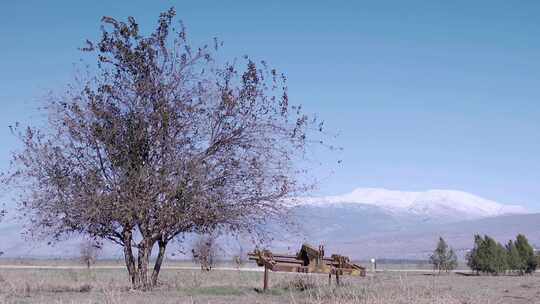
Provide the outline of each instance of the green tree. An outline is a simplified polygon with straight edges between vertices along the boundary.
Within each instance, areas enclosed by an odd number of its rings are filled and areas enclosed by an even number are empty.
[[[520,234],[516,237],[515,246],[519,254],[521,261],[522,269],[521,267],[520,271],[526,273],[531,273],[535,271],[537,267],[537,262],[534,253],[534,249],[529,243],[527,238],[524,235]]]
[[[453,248],[450,248],[448,252],[445,266],[445,270],[448,271],[456,269],[456,268],[458,264],[457,256],[454,251]]]
[[[509,270],[517,271],[521,273],[522,273],[524,268],[525,268],[525,264],[522,260],[519,252],[515,244],[512,240],[509,240],[509,241],[506,246],[508,266]]]
[[[492,250],[492,258],[489,263],[490,266],[489,271],[491,274],[495,274],[495,275],[503,273],[507,271],[508,270],[507,255],[504,246],[497,242],[495,242],[495,245]]]
[[[480,235],[475,235],[475,246],[467,256],[467,264],[473,271],[486,273],[496,275],[505,272],[508,268],[506,248],[492,238],[486,235],[482,238]]]
[[[472,250],[467,253],[466,258],[468,267],[469,267],[478,274],[482,269],[481,265],[480,256],[481,250],[480,249],[483,244],[483,238],[479,235],[478,234],[474,236],[474,246]]]
[[[442,270],[447,272],[454,269],[457,265],[457,257],[453,249],[449,247],[444,239],[440,237],[436,248],[433,253],[430,257],[430,263],[433,265],[434,269],[439,270],[439,274]]]

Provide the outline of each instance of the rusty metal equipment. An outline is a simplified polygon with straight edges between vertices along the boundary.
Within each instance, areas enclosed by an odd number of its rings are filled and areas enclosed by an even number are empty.
[[[339,278],[341,275],[366,276],[366,269],[363,267],[350,262],[350,258],[335,254],[328,258],[324,256],[324,246],[319,246],[318,250],[308,244],[303,244],[300,251],[296,255],[274,254],[267,250],[256,250],[252,253],[248,254],[249,260],[255,261],[259,267],[264,267],[264,290],[268,290],[268,271],[279,272],[316,273],[328,274],[330,283],[332,274],[336,276],[336,282],[339,286]]]

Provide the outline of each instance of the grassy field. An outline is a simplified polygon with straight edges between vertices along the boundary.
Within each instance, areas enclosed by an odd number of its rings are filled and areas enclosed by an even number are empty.
[[[275,273],[270,274],[271,289],[265,294],[261,293],[262,273],[245,271],[223,271],[217,270],[207,273],[196,270],[165,270],[161,278],[161,285],[153,292],[130,291],[125,271],[121,269],[0,269],[0,303],[157,303],[161,304],[174,303],[367,303],[461,303],[540,303],[540,275],[521,277],[514,276],[480,277],[455,274],[437,276],[430,273],[384,272],[364,278],[344,277],[342,287],[328,286],[328,276]]]
[[[0,257],[0,270],[2,266],[38,266],[71,267],[84,267],[84,266],[79,259],[34,259],[22,258],[18,259],[12,258],[4,258]],[[393,261],[379,261],[377,264],[377,270],[425,270],[427,271],[432,269],[432,265],[425,261],[419,261],[416,263],[397,263]],[[191,260],[180,260],[166,259],[165,267],[181,268],[184,267],[198,267]],[[124,260],[122,259],[110,259],[106,260],[99,260],[95,266],[102,267],[116,267],[121,268],[125,267]],[[235,268],[236,266],[231,259],[216,261],[216,267]],[[369,261],[353,261],[354,263],[365,266],[370,270],[372,266]],[[469,268],[463,263],[459,263],[457,269],[460,271],[467,271]],[[255,263],[248,262],[242,267],[251,268],[256,267]]]

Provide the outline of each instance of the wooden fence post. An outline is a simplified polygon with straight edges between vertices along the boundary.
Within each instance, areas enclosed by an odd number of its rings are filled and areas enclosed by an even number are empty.
[[[264,273],[263,290],[265,293],[268,289],[268,267],[265,265]]]

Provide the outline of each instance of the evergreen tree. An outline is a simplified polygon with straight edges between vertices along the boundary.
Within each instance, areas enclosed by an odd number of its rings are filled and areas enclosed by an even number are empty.
[[[434,269],[439,270],[439,274],[442,270],[447,272],[454,269],[457,265],[457,257],[455,253],[452,248],[450,248],[442,237],[440,237],[436,248],[433,253],[430,257],[430,263],[433,265]]]
[[[534,253],[534,249],[529,243],[527,239],[524,235],[520,234],[516,237],[515,246],[519,254],[521,261],[522,265],[521,272],[530,273],[534,272],[537,267],[537,262]]]
[[[480,258],[480,249],[483,243],[483,238],[479,235],[478,234],[474,236],[474,246],[472,250],[467,253],[466,258],[468,267],[469,267],[478,274],[482,269],[481,267]]]
[[[456,268],[458,263],[457,256],[454,251],[453,248],[449,248],[448,254],[447,255],[445,267],[444,267],[447,272]]]
[[[497,275],[496,274],[504,273],[508,268],[506,248],[492,238],[486,235],[483,239],[480,235],[475,235],[475,246],[467,256],[467,265],[474,271]]]
[[[508,266],[509,270],[516,271],[520,273],[522,273],[523,272],[525,268],[525,264],[522,260],[519,252],[515,244],[511,239],[506,245],[507,257]]]
[[[486,236],[484,238],[480,237],[480,245],[478,249],[477,255],[478,265],[479,271],[486,273],[490,273],[490,261],[494,257],[489,253],[492,252],[494,247],[494,242],[490,242],[493,240]]]
[[[493,258],[490,262],[490,273],[497,275],[498,274],[504,273],[508,270],[507,255],[504,246],[497,242],[494,248],[493,249]]]

